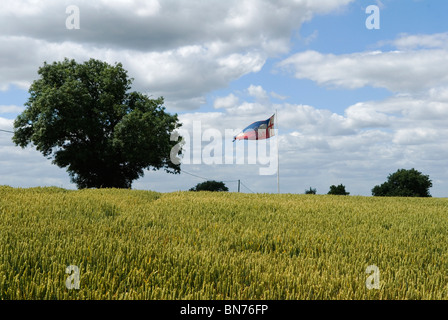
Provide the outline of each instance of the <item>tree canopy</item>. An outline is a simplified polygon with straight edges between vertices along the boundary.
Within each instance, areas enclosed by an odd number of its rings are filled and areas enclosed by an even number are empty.
[[[311,187],[307,190],[305,190],[305,194],[316,194],[317,190],[315,188],[311,188]]]
[[[407,197],[431,197],[428,189],[432,187],[432,183],[428,175],[424,175],[413,168],[409,170],[400,169],[396,172],[388,176],[388,180],[383,184],[375,186],[372,190],[372,196],[384,196]]]
[[[222,192],[226,192],[229,190],[228,189],[223,182],[220,182],[212,180],[210,181],[206,181],[198,184],[194,187],[189,190],[190,191],[211,191]]]
[[[347,192],[346,193],[345,186],[342,184],[341,184],[337,186],[334,185],[330,186],[330,192],[329,190],[328,195],[348,195],[351,193]]]
[[[80,188],[99,188],[103,187],[130,188],[133,181],[144,175],[144,169],[158,170],[163,169],[169,173],[180,173],[180,165],[170,162],[170,152],[176,143],[170,139],[171,133],[182,125],[178,121],[177,114],[171,115],[165,112],[163,96],[153,100],[144,94],[130,90],[133,79],[129,78],[121,63],[113,65],[93,59],[80,64],[73,60],[64,59],[63,61],[50,64],[45,63],[38,71],[39,78],[33,82],[29,90],[29,98],[25,105],[26,109],[15,119],[13,142],[23,148],[31,144],[46,157],[53,160],[54,164],[67,170],[73,182]]]

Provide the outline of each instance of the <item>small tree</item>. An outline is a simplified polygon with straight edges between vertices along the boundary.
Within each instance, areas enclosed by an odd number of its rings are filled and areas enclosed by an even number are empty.
[[[409,170],[401,169],[396,172],[388,176],[388,180],[383,184],[375,186],[372,190],[372,196],[377,196],[409,197],[431,197],[428,189],[432,187],[432,183],[428,175],[424,175],[420,172],[414,169]]]
[[[316,189],[312,189],[311,186],[309,190],[305,190],[305,194],[316,194],[317,190]]]
[[[191,191],[207,191],[222,192],[226,192],[229,190],[228,189],[223,182],[220,182],[212,180],[213,181],[206,181],[202,183],[197,184],[196,186],[188,190]]]
[[[329,190],[328,195],[348,195],[351,193],[347,192],[346,193],[345,186],[341,184],[337,186],[334,185],[330,186],[330,192]]]

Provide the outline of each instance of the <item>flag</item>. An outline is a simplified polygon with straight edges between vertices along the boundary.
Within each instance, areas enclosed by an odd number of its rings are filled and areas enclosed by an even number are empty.
[[[275,135],[274,128],[274,122],[275,114],[266,120],[258,121],[253,123],[242,130],[242,132],[235,136],[233,142],[237,140],[260,140],[267,139]]]

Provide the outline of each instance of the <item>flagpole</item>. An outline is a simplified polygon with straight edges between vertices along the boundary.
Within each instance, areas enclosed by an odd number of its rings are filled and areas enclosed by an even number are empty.
[[[279,178],[279,141],[278,118],[278,113],[276,108],[276,114],[277,132],[277,166],[277,188],[278,194],[280,193]]]

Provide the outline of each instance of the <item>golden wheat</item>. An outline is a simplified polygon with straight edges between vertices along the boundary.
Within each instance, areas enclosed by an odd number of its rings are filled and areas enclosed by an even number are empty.
[[[286,195],[180,192],[163,194],[145,191],[108,189],[71,191],[58,188],[42,188],[20,189],[0,186],[0,299],[446,299],[448,295],[448,199],[350,197],[307,195]],[[70,265],[79,267],[80,289],[67,289],[65,268]],[[366,267],[376,265],[380,271],[380,289],[366,288]]]

